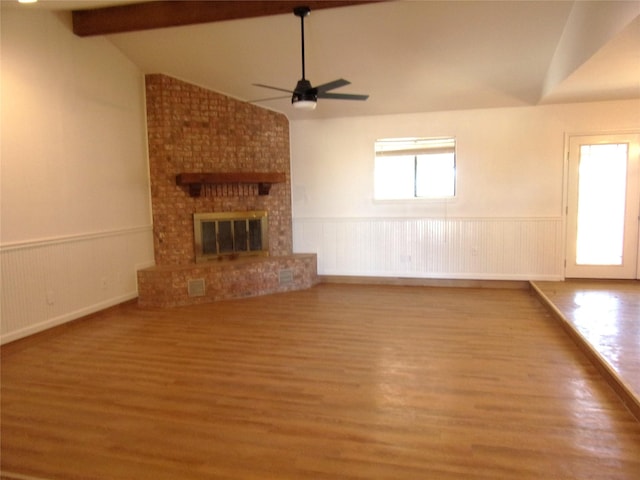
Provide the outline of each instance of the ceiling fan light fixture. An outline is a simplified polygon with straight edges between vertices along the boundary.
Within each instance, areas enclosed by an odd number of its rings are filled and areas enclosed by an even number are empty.
[[[314,110],[317,105],[317,101],[303,100],[302,101],[298,101],[292,102],[294,108],[301,110]]]
[[[305,93],[294,93],[291,102],[294,108],[302,110],[314,110],[317,105],[317,96],[313,94]]]

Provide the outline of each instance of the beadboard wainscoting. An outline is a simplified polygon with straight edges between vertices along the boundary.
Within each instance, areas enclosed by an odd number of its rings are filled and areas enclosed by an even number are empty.
[[[422,278],[509,280],[559,280],[563,278],[563,222],[561,217],[553,218],[293,218],[294,252],[317,252],[319,275],[367,276]]]
[[[9,342],[137,297],[137,270],[154,265],[152,229],[151,225],[140,227],[12,244],[0,246],[1,272],[1,343]]]

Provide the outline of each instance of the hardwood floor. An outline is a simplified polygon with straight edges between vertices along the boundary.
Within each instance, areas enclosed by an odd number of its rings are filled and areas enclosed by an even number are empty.
[[[542,299],[552,304],[558,316],[577,343],[600,368],[603,374],[617,391],[637,418],[640,419],[640,281],[602,280],[568,280],[563,282],[535,282],[534,286],[544,298]]]
[[[322,284],[310,290],[175,309],[142,309],[129,305],[2,348],[2,478],[75,479],[525,479],[640,479],[640,425],[544,306],[529,291]]]

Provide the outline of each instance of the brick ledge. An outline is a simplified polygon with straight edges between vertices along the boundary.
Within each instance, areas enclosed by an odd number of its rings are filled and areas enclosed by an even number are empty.
[[[163,308],[206,303],[233,298],[249,297],[310,288],[319,282],[317,272],[317,254],[293,254],[284,256],[250,257],[236,259],[184,265],[164,265],[151,267],[138,271],[138,304],[142,307],[159,307]],[[190,280],[203,280],[205,288],[203,295],[189,296],[188,285]],[[292,281],[281,284],[279,275],[282,270],[291,270]]]

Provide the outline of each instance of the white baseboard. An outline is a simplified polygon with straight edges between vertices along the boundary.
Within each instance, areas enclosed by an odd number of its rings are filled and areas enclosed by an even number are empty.
[[[111,298],[107,300],[94,304],[85,307],[38,323],[0,336],[0,345],[2,345],[46,330],[106,309],[137,298],[137,292],[131,292],[126,294]]]

